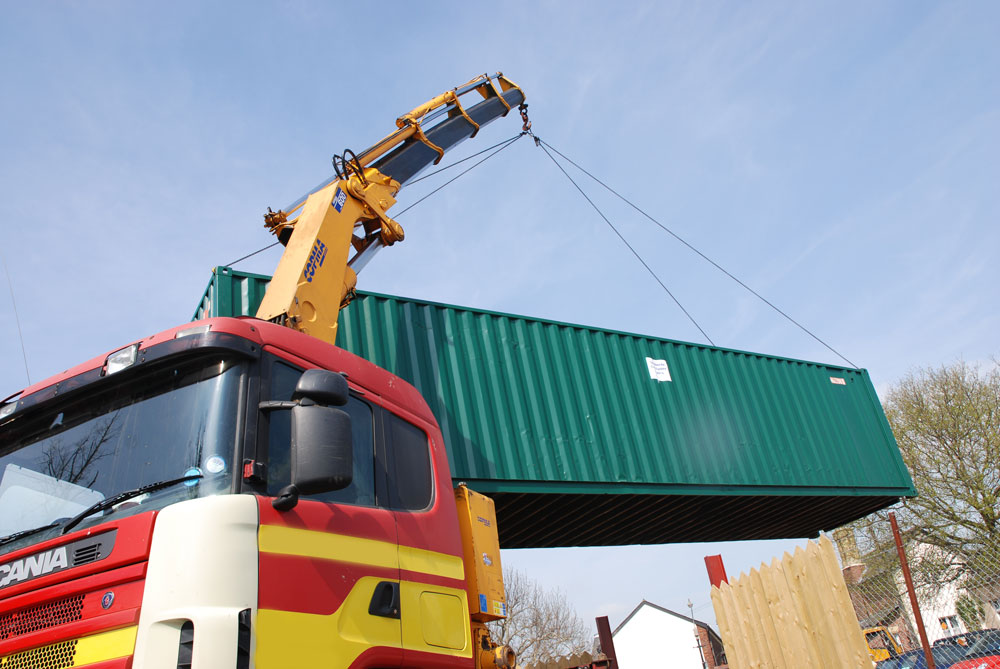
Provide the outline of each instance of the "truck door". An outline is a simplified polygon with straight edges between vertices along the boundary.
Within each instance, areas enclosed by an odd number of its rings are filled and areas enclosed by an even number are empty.
[[[399,546],[403,659],[404,667],[455,667],[460,658],[472,660],[470,621],[465,588],[460,536],[448,465],[442,444],[429,436],[440,432],[387,410],[382,410],[382,421],[388,501],[395,514]]]
[[[258,437],[267,437],[265,470],[267,497],[261,497],[259,572],[260,576],[257,631],[256,666],[260,669],[283,669],[289,667],[399,667],[402,662],[399,568],[395,522],[392,511],[378,501],[377,488],[383,487],[384,475],[378,469],[376,453],[379,432],[379,410],[376,404],[354,393],[345,409],[351,415],[354,464],[352,484],[344,490],[302,497],[293,509],[279,513],[269,502],[289,481],[290,413],[275,411],[261,419]],[[274,359],[263,396],[275,400],[289,400],[302,369]]]

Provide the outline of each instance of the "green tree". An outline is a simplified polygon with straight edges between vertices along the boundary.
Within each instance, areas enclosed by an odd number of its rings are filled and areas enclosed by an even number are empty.
[[[966,594],[960,597],[956,603],[956,608],[959,615],[962,619],[967,629],[971,631],[977,631],[982,629],[984,620],[984,613],[980,602]]]
[[[919,495],[905,500],[895,510],[906,542],[909,562],[917,585],[935,589],[944,583],[961,580],[963,589],[987,601],[1000,598],[1000,412],[1000,366],[996,362],[986,370],[960,361],[948,366],[914,370],[889,389],[882,405]],[[886,510],[851,524],[860,549],[861,559],[869,574],[896,569],[897,560]]]
[[[978,556],[995,553],[1000,537],[1000,366],[984,370],[959,362],[949,366],[914,371],[892,387],[885,399],[884,409],[906,463],[913,477],[919,496],[904,502],[906,522],[915,540],[938,547],[959,558],[964,566],[973,566]]]
[[[882,405],[919,495],[895,506],[917,595],[929,607],[947,606],[950,600],[969,631],[998,624],[994,612],[1000,602],[1000,398],[1000,364],[996,363],[984,369],[960,361],[952,365],[914,370],[889,389]],[[906,618],[899,613],[907,608],[900,567],[888,518],[889,510],[883,510],[849,525],[837,540],[845,566],[863,565],[861,572],[851,568],[848,586],[858,616],[868,624],[902,624]],[[912,644],[916,632],[906,630]]]

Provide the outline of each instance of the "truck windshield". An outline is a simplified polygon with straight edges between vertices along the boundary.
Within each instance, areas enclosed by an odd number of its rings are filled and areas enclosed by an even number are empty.
[[[200,473],[202,477],[131,499],[81,522],[80,528],[114,515],[122,515],[160,507],[184,499],[230,491],[244,364],[238,359],[222,356],[176,361],[126,373],[118,384],[108,378],[109,387],[39,409],[6,425],[0,436],[0,537],[67,520],[105,498],[152,483]],[[0,546],[4,554],[24,543],[39,541],[60,530],[56,528]]]

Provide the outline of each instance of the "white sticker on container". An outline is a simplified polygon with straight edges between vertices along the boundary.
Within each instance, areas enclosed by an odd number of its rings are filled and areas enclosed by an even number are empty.
[[[844,378],[836,377],[830,377],[830,382],[833,384],[838,385],[842,385],[846,386],[846,381]]]
[[[647,357],[646,358],[647,367],[649,372],[650,378],[662,382],[667,382],[672,381],[668,366],[666,361],[661,359],[654,359]]]

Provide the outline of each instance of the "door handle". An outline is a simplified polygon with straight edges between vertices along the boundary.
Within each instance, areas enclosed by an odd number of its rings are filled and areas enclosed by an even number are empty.
[[[400,619],[400,590],[398,582],[386,581],[378,583],[375,587],[369,608],[369,614],[372,615],[396,619]]]

